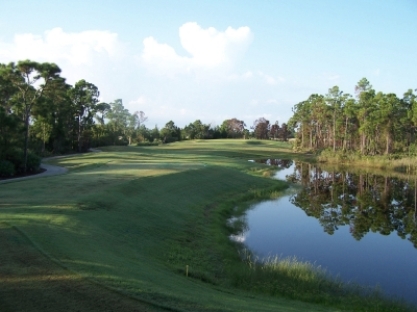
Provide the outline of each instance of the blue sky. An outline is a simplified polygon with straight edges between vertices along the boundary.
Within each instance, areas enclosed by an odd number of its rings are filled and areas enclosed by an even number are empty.
[[[93,1],[40,1],[0,0],[0,64],[28,58],[41,62],[55,62],[61,67],[63,76],[71,83],[84,79],[97,85],[103,101],[110,102],[120,97],[131,112],[143,110],[149,118],[146,126],[153,127],[156,123],[160,128],[170,119],[181,127],[197,119],[216,125],[229,118],[243,119],[249,127],[258,117],[265,117],[271,121],[286,122],[291,115],[292,106],[305,99],[312,93],[324,94],[336,84],[346,93],[354,93],[354,85],[365,76],[377,91],[394,92],[400,97],[410,88],[417,89],[417,0],[378,0],[322,1],[318,0],[256,1],[157,1]]]

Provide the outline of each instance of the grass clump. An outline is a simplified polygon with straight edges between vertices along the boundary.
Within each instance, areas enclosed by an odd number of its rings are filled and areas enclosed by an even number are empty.
[[[323,269],[311,263],[300,261],[295,257],[281,258],[277,256],[260,259],[254,257],[250,251],[243,249],[241,255],[244,266],[237,267],[232,276],[233,285],[252,292],[267,294],[278,297],[284,297],[297,300],[301,300],[327,306],[333,306],[338,307],[343,310],[364,311],[414,311],[413,307],[400,300],[389,300],[380,293],[378,289],[366,288],[359,285],[345,283],[336,277],[331,276]]]
[[[317,157],[317,161],[322,163],[337,164],[346,164],[358,166],[358,167],[363,166],[371,168],[393,170],[410,174],[417,174],[417,165],[415,157],[408,154],[400,153],[385,155],[364,155],[357,151],[334,151],[330,149],[326,149],[319,152]]]

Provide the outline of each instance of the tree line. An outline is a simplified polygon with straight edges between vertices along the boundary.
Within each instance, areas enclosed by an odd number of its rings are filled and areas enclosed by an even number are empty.
[[[148,119],[142,111],[131,114],[123,105],[122,100],[118,99],[111,103],[99,102],[99,89],[92,83],[81,80],[72,85],[68,84],[60,74],[62,70],[54,63],[40,63],[28,60],[24,60],[17,63],[0,64],[0,175],[6,176],[37,170],[41,161],[38,155],[42,155],[67,153],[71,151],[82,152],[94,145],[107,144],[115,144],[121,141],[131,142],[136,130]]]
[[[405,152],[416,153],[417,103],[417,97],[412,88],[405,92],[402,98],[393,93],[376,92],[368,80],[363,77],[355,87],[355,96],[342,92],[338,86],[331,87],[326,95],[313,94],[307,99],[293,106],[293,115],[288,123],[296,134],[297,139],[296,143],[298,148],[316,150],[327,148],[334,152],[339,151],[345,152],[354,151],[364,155],[389,154],[397,152]]]
[[[99,102],[100,91],[96,85],[83,79],[72,85],[67,83],[65,78],[61,76],[61,70],[55,63],[41,63],[29,60],[24,60],[16,63],[0,64],[0,177],[35,171],[40,167],[40,156],[73,152],[85,152],[91,147],[109,145],[154,144],[166,143],[188,139],[249,138],[286,140],[290,134],[288,126],[284,123],[280,126],[277,122],[271,125],[268,119],[260,118],[248,129],[244,121],[236,118],[226,119],[220,126],[213,126],[197,120],[180,129],[171,119],[163,128],[147,128],[145,124],[148,118],[143,111],[130,112],[125,108],[121,99],[117,99],[110,103]]]

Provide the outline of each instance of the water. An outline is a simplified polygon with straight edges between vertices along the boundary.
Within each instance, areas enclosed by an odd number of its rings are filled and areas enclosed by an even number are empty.
[[[417,207],[415,201],[415,180],[403,180],[387,176],[380,176],[364,172],[351,173],[343,169],[324,170],[304,163],[282,162],[277,165],[283,170],[278,172],[276,177],[297,183],[302,187],[295,187],[284,196],[274,200],[265,201],[253,206],[246,214],[246,231],[238,236],[238,240],[243,242],[249,249],[262,258],[273,255],[292,257],[313,263],[324,268],[333,275],[338,276],[345,281],[371,286],[379,286],[384,293],[400,297],[417,304],[415,292],[417,288]]]

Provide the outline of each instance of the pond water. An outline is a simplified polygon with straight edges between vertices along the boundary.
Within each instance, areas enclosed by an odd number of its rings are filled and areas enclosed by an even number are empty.
[[[277,255],[281,257],[295,257],[299,260],[308,261],[324,268],[332,275],[339,276],[342,280],[370,286],[377,286],[386,294],[396,296],[417,304],[417,231],[416,181],[372,174],[368,172],[350,172],[345,169],[323,169],[313,165],[285,160],[268,160],[269,165],[274,165],[280,168],[275,178],[287,180],[299,185],[289,190],[288,194],[277,199],[262,202],[251,207],[247,212],[245,218],[245,231],[236,238],[241,241],[260,258]]]

